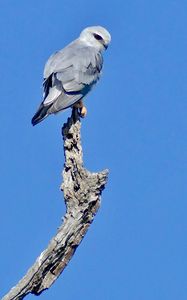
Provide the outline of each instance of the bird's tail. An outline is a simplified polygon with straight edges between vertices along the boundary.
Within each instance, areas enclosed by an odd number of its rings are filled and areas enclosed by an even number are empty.
[[[33,117],[31,121],[32,125],[34,126],[43,120],[49,115],[48,110],[51,105],[47,106],[44,106],[42,102],[41,104],[37,111]]]

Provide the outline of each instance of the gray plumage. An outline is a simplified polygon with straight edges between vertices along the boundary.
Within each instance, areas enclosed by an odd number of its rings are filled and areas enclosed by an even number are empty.
[[[93,26],[85,29],[81,32],[80,37],[67,46],[63,49],[57,52],[50,57],[45,66],[44,72],[43,91],[44,89],[43,100],[38,110],[32,119],[32,124],[35,125],[40,122],[50,114],[58,112],[72,106],[77,102],[84,98],[87,93],[91,90],[98,80],[100,76],[103,63],[102,51],[106,49],[111,40],[111,37],[109,33],[105,28],[98,26]]]

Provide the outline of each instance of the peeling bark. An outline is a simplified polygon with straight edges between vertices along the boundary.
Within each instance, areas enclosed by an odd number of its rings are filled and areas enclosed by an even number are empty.
[[[107,181],[108,170],[96,173],[91,173],[83,167],[83,158],[80,133],[81,123],[78,114],[77,109],[73,109],[72,115],[63,126],[62,131],[64,146],[65,162],[63,172],[63,182],[60,189],[64,192],[64,196],[66,207],[66,213],[64,217],[63,223],[59,228],[56,234],[49,243],[48,247],[42,252],[33,265],[15,287],[12,288],[1,300],[17,300],[23,299],[26,295],[30,293],[38,295],[51,286],[63,271],[74,254],[78,246],[81,242],[94,218],[100,206],[100,197]]]

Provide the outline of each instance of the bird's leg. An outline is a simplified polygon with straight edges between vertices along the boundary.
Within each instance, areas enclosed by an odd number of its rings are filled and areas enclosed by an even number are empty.
[[[76,103],[75,103],[74,107],[78,108],[79,109],[81,110],[79,112],[81,117],[84,118],[86,116],[87,112],[87,110],[85,106],[84,105],[83,101],[81,100],[80,100]]]

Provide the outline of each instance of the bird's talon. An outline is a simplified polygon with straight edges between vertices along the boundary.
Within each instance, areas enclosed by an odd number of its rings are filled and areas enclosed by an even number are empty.
[[[80,115],[82,118],[86,117],[87,113],[87,110],[85,106],[84,106],[80,108]]]

